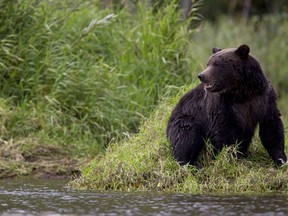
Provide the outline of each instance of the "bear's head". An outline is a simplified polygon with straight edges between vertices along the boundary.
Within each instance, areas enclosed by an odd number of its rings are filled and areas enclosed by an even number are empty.
[[[245,45],[242,45],[237,48],[232,48],[224,49],[214,48],[212,49],[213,55],[209,58],[208,62],[207,67],[204,71],[199,74],[198,77],[203,84],[206,91],[211,92],[222,94],[228,93],[233,95],[236,97],[245,95],[247,98],[247,94],[252,94],[256,92],[262,91],[267,85],[267,80],[261,69],[260,65],[256,59],[249,54],[250,50],[249,46]]]

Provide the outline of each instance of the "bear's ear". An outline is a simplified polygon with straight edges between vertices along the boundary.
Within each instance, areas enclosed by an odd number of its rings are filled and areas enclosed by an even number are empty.
[[[213,55],[214,54],[222,50],[223,49],[217,48],[213,48],[212,51]]]
[[[236,52],[237,55],[242,59],[247,59],[249,55],[250,49],[248,45],[242,45],[238,47],[235,52]]]

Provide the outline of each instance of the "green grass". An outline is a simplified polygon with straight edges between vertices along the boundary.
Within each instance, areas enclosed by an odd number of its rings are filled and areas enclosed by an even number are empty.
[[[143,123],[138,134],[127,136],[124,140],[111,144],[104,155],[96,158],[86,167],[82,171],[82,177],[70,183],[70,187],[81,189],[104,190],[137,191],[161,191],[199,194],[216,193],[218,194],[235,193],[262,193],[275,192],[288,194],[288,180],[287,165],[279,169],[275,168],[272,161],[260,143],[259,138],[256,136],[250,148],[250,157],[243,159],[236,159],[231,155],[237,151],[236,147],[225,148],[214,160],[208,143],[207,150],[203,151],[197,163],[197,169],[192,166],[179,166],[172,156],[170,145],[166,138],[165,131],[166,125],[172,109],[182,94],[187,91],[187,88],[182,88],[178,96],[171,99],[164,100],[149,120]]]

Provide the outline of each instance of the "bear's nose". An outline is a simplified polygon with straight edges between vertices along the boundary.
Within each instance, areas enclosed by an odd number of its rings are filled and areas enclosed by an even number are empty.
[[[199,75],[198,73],[198,77],[202,83],[204,80],[204,76],[201,72]]]

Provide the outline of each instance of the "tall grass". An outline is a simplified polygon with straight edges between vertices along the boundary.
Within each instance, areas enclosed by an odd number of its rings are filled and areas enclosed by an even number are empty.
[[[165,91],[165,85],[183,85],[192,78],[187,62],[193,60],[192,54],[187,49],[189,43],[187,30],[188,22],[181,19],[175,2],[164,4],[156,11],[139,3],[133,14],[124,9],[116,11],[99,9],[95,1],[65,1],[61,3],[56,1],[0,1],[1,12],[0,19],[2,24],[0,30],[0,75],[1,79],[0,96],[8,100],[11,105],[16,107],[15,118],[5,122],[6,132],[0,135],[5,139],[29,136],[36,134],[45,139],[55,140],[77,153],[96,153],[104,149],[113,137],[119,136],[126,131],[136,131],[140,121],[152,111]]]

